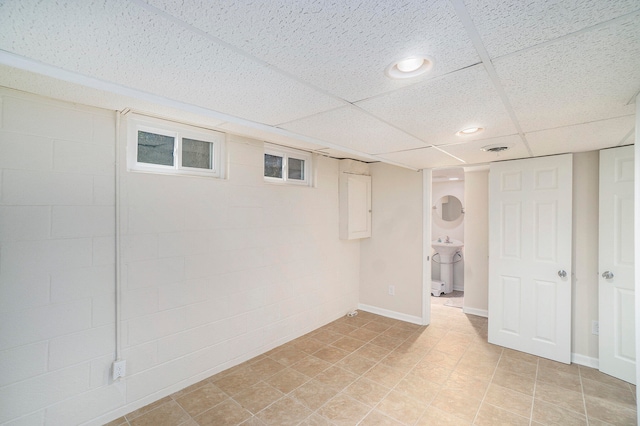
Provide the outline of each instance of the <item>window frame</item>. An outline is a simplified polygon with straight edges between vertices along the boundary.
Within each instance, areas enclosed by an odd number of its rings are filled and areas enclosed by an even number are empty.
[[[312,170],[312,153],[291,148],[284,147],[272,144],[264,143],[263,164],[263,175],[265,182],[269,183],[284,184],[303,186],[311,186],[312,184],[311,176]],[[269,155],[281,157],[283,159],[282,172],[282,178],[279,178],[264,176],[264,170],[265,162],[264,155]],[[304,166],[303,171],[304,179],[290,179],[288,176],[289,157],[304,161]]]
[[[221,132],[182,124],[160,119],[133,114],[127,118],[128,135],[127,152],[127,170],[132,171],[154,173],[224,178],[224,169],[225,164],[224,157],[226,135]],[[138,131],[140,131],[174,138],[173,165],[162,165],[138,161]],[[183,139],[190,139],[211,144],[211,169],[183,166]]]

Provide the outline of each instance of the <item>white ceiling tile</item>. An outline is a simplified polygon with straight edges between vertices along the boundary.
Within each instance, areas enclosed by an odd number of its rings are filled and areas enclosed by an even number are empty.
[[[625,141],[628,133],[635,127],[635,115],[629,115],[612,119],[604,120],[529,133],[525,135],[535,156],[539,156],[573,152],[580,152],[596,150],[615,146]]]
[[[364,153],[371,154],[385,153],[427,146],[423,142],[379,120],[352,106],[347,106],[281,125],[280,127],[303,135],[327,142],[331,145],[338,145]]]
[[[529,153],[521,139],[518,135],[511,135],[509,136],[478,140],[466,143],[448,145],[439,147],[448,153],[463,160],[468,164],[479,164],[512,159],[525,158],[529,157]],[[494,145],[507,146],[508,150],[497,153],[481,151],[484,146],[496,146]]]
[[[609,26],[603,27],[536,48],[496,60],[494,65],[522,127],[525,132],[564,126],[635,113],[635,106],[626,104],[637,91],[640,78],[640,19],[629,19]]]
[[[530,0],[524,1],[502,0],[464,0],[468,11],[490,55],[494,58],[554,39],[621,16],[639,10],[640,6],[637,0]]]
[[[378,161],[373,158],[367,156],[355,155],[351,153],[344,152],[336,149],[323,149],[316,152],[320,153],[318,154],[323,154],[333,158],[342,159],[351,159],[361,161],[367,163],[375,162]]]
[[[290,136],[277,133],[278,129],[274,129],[270,130],[266,129],[251,128],[241,124],[229,122],[216,126],[219,130],[251,138],[294,148],[310,151],[325,149],[326,146],[309,142]]]
[[[434,147],[425,148],[405,151],[378,155],[379,158],[393,162],[397,164],[401,164],[411,168],[418,169],[455,166],[464,166],[464,163],[456,159]]]
[[[34,0],[6,3],[0,11],[0,48],[15,53],[66,69],[153,93],[158,93],[170,98],[266,124],[275,124],[339,106],[343,103],[308,87],[227,47],[215,43],[207,36],[194,32],[130,2],[120,1],[106,2],[95,0],[83,2],[42,2]]]
[[[471,127],[484,127],[484,131],[475,135],[464,136],[466,140],[494,137],[518,133],[483,66],[474,66],[443,77],[357,103],[359,107],[425,141],[436,146],[462,142],[461,137],[455,134],[460,130]]]
[[[313,0],[302,2],[293,2],[289,0],[245,0],[230,2],[211,2],[204,0],[185,0],[181,2],[170,0],[146,0],[152,5],[282,70],[348,101],[360,100],[464,67],[479,62],[479,58],[450,2],[440,1],[408,0],[400,2],[384,0],[356,1],[335,1]],[[391,80],[384,75],[384,68],[395,60],[415,54],[425,54],[433,58],[435,66],[429,75],[405,80]]]

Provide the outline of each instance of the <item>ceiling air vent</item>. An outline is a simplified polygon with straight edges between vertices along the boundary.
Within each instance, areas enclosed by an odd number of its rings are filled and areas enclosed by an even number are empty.
[[[511,147],[504,145],[494,144],[496,145],[490,145],[482,147],[481,150],[486,152],[499,153],[503,151],[507,150]]]

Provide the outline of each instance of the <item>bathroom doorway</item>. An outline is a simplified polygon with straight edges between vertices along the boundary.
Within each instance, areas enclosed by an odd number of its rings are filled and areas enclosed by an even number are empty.
[[[431,302],[446,306],[463,309],[464,300],[464,175],[464,168],[447,168],[445,169],[434,169],[432,173],[431,198],[432,217],[431,224]]]

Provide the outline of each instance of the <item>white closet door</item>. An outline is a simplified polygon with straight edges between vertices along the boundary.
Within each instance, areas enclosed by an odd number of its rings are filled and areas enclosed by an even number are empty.
[[[635,305],[634,260],[634,153],[633,146],[617,148],[600,151],[599,239],[599,368],[602,372],[635,384],[636,378],[635,361],[636,357],[635,344]]]
[[[490,256],[489,269],[489,342],[565,363],[571,363],[571,292],[572,260],[571,256],[572,218],[572,155],[563,155],[494,163],[490,166],[489,187]]]

